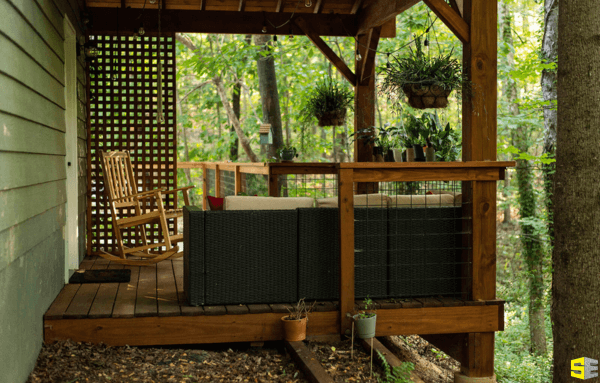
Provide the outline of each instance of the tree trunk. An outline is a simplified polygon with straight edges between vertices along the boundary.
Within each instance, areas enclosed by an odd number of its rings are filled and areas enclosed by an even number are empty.
[[[597,58],[600,47],[600,14],[596,0],[561,1],[558,19],[558,114],[556,156],[556,167],[554,197],[555,245],[553,255],[553,290],[554,382],[572,382],[570,375],[570,360],[582,357],[600,359],[600,302],[598,295],[600,288],[600,202],[600,168],[597,163],[600,156],[600,81],[600,62]]]
[[[241,85],[238,81],[233,87],[232,94],[232,108],[235,115],[239,122],[241,113]],[[231,143],[229,153],[230,160],[234,162],[238,160],[239,142],[239,138],[236,137]],[[231,126],[230,131],[231,133],[235,133],[235,129],[232,122],[230,121]]]
[[[227,98],[226,92],[221,78],[217,77],[213,79],[213,81],[217,89],[217,91],[222,101],[224,107],[229,118],[232,123],[240,141],[241,145],[248,157],[251,162],[259,162],[259,159],[253,151],[250,145],[250,141],[248,139],[245,135],[241,128],[240,123],[233,110]]]
[[[537,212],[535,193],[533,186],[533,179],[532,164],[526,160],[517,160],[517,167],[516,171],[519,194],[519,200],[521,241],[523,248],[523,255],[527,268],[529,283],[529,321],[531,344],[531,351],[536,354],[545,354],[547,350],[545,332],[545,323],[543,299],[544,295],[543,272],[543,249],[541,245],[541,239],[534,226],[529,221],[538,217]],[[514,60],[512,30],[512,15],[505,0],[502,4],[503,23],[502,28],[503,40],[509,50],[506,56],[508,68],[514,67]],[[509,113],[515,117],[520,114],[517,102],[518,90],[516,82],[508,76],[504,84],[504,92],[509,105]],[[519,125],[513,135],[514,145],[520,152],[527,153],[530,147],[529,134],[525,125]]]
[[[271,124],[273,139],[273,144],[269,147],[268,157],[277,157],[277,150],[283,146],[283,140],[281,115],[276,75],[273,55],[271,53],[271,46],[268,44],[271,39],[271,35],[255,35],[255,45],[262,46],[263,51],[270,53],[264,56],[261,55],[257,61],[257,65],[259,81],[259,87],[262,101],[263,117],[263,121]]]
[[[557,114],[556,106],[557,90],[557,74],[556,70],[544,69],[542,73],[541,84],[544,101],[550,103],[544,107],[544,142],[543,153],[548,155],[551,159],[555,157]],[[542,44],[542,59],[544,63],[556,63],[558,52],[558,0],[545,0],[544,34]],[[555,163],[543,165],[544,183],[549,235],[552,247],[554,243],[553,204],[553,191],[555,167]]]

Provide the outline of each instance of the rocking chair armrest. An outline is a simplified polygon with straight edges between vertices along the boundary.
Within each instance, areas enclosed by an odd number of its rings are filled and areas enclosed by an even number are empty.
[[[135,198],[140,199],[140,197],[145,198],[150,197],[150,195],[155,194],[160,191],[161,192],[166,189],[162,188],[160,189],[156,189],[148,191],[137,193],[131,194],[126,196],[120,197],[114,199],[112,200],[116,202],[118,201],[131,198]]]
[[[191,186],[190,186],[174,189],[166,191],[165,191],[161,194],[170,194],[174,193],[178,191],[182,191],[187,192],[187,190],[194,188],[196,187],[193,185]]]

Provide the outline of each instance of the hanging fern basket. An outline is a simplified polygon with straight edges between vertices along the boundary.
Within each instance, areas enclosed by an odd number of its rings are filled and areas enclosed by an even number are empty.
[[[419,109],[438,108],[445,108],[448,104],[448,98],[452,90],[448,90],[436,85],[407,84],[403,88],[404,93],[408,98],[408,102],[411,107]]]
[[[334,111],[326,112],[320,115],[316,116],[318,120],[318,124],[320,127],[335,126],[340,126],[344,125],[346,117],[347,109],[342,109]]]

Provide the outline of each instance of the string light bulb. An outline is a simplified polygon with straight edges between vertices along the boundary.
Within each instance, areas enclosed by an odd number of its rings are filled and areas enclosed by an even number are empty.
[[[387,53],[387,61],[386,65],[387,69],[390,69],[391,68],[390,59],[390,53]]]
[[[143,25],[139,27],[138,32],[139,35],[142,36],[145,34],[145,30],[143,26]]]
[[[273,40],[275,43],[279,40],[278,39],[277,35],[273,35]]]
[[[152,4],[156,4],[157,2],[157,0],[149,0],[149,3]]]
[[[264,26],[263,24],[262,33],[266,33],[267,32],[267,28],[266,23]]]
[[[293,40],[294,36],[293,35],[293,30],[294,29],[290,28],[289,33],[289,39],[292,40]]]
[[[362,59],[362,54],[361,56],[360,52],[358,48],[356,51],[356,61],[361,61]]]
[[[312,6],[312,1],[310,0],[305,0],[305,7],[307,7],[307,8]]]

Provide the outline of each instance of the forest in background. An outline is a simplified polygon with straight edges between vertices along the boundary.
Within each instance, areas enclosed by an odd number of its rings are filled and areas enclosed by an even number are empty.
[[[507,181],[498,184],[498,298],[506,300],[506,330],[496,335],[496,373],[499,382],[548,382],[552,380],[552,336],[550,314],[551,241],[548,192],[543,185],[552,156],[548,151],[547,133],[543,115],[554,109],[554,102],[545,100],[541,84],[542,74],[555,71],[555,63],[542,52],[545,27],[548,19],[542,0],[499,1],[498,50],[498,160],[518,160],[518,167],[508,171]],[[302,162],[325,161],[352,161],[353,147],[350,137],[353,132],[353,112],[349,111],[345,126],[321,128],[303,112],[307,96],[317,81],[330,76],[349,88],[349,84],[306,37],[279,37],[275,42],[271,35],[255,36],[186,34],[177,36],[178,161],[232,161],[246,162],[250,160],[238,142],[238,136],[227,109],[237,115],[239,126],[259,161],[265,161],[273,154],[260,145],[258,130],[264,118],[258,71],[260,62],[273,59],[278,89],[283,143],[295,146]],[[416,35],[428,40],[430,54],[452,51],[455,58],[462,59],[462,44],[422,2],[397,17],[397,38],[380,40],[376,65],[384,69],[387,61],[407,54]],[[399,107],[379,91],[376,106],[376,128],[401,124],[410,115],[420,116],[421,112],[403,103]],[[356,54],[354,37],[332,38],[323,38],[352,69]],[[438,112],[443,124],[449,123],[454,131],[461,132],[461,97],[454,91],[449,107]],[[196,173],[179,170],[179,184],[200,183]]]

